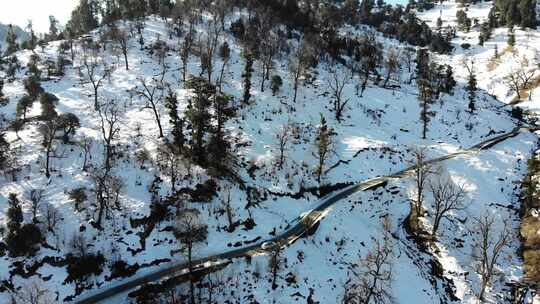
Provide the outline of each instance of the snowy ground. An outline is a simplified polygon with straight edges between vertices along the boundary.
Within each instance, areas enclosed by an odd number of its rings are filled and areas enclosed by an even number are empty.
[[[409,164],[411,146],[427,146],[431,157],[447,154],[472,145],[496,134],[509,131],[517,125],[504,105],[488,94],[494,94],[500,101],[509,102],[512,98],[500,82],[514,55],[505,52],[496,69],[489,72],[484,66],[493,53],[493,44],[498,43],[501,54],[506,40],[503,29],[482,48],[476,46],[474,33],[459,33],[456,45],[468,40],[474,47],[467,51],[457,48],[455,55],[438,57],[440,62],[450,62],[458,78],[458,88],[452,97],[446,95],[432,108],[437,114],[432,120],[427,140],[421,140],[416,88],[403,82],[410,77],[406,70],[400,71],[401,88],[393,91],[370,85],[362,98],[355,94],[356,79],[352,79],[345,91],[345,97],[352,100],[342,123],[338,123],[329,109],[330,99],[326,91],[328,67],[323,64],[311,73],[317,79],[300,87],[297,104],[291,102],[292,83],[288,80],[286,60],[278,60],[275,72],[285,80],[281,92],[274,98],[269,88],[259,91],[261,77],[255,65],[252,105],[243,109],[227,126],[228,130],[248,145],[238,146],[237,152],[243,163],[255,163],[259,168],[253,178],[242,169],[239,173],[248,185],[274,192],[295,193],[302,187],[316,186],[316,181],[312,173],[317,159],[313,156],[316,127],[322,112],[336,132],[335,151],[329,166],[344,160],[324,177],[327,183],[355,182],[397,171]],[[27,199],[30,189],[46,188],[44,204],[53,204],[64,216],[56,235],[48,234],[48,242],[59,250],[42,249],[35,258],[24,261],[29,263],[45,256],[64,256],[69,250],[67,242],[80,225],[86,225],[85,236],[94,251],[108,252],[133,264],[145,264],[159,259],[184,260],[183,255],[173,252],[180,247],[171,233],[159,231],[173,222],[164,222],[147,238],[147,249],[133,256],[127,249],[139,249],[138,229],[130,226],[129,219],[148,215],[150,196],[147,189],[157,171],[148,165],[142,169],[134,160],[135,151],[147,148],[153,156],[160,141],[157,137],[157,127],[149,110],[143,110],[144,100],[127,92],[138,84],[137,78],[157,75],[160,70],[156,58],[139,49],[134,38],[129,53],[130,71],[124,71],[121,58],[107,51],[106,61],[118,66],[100,93],[102,99],[115,99],[123,109],[120,136],[116,143],[127,151],[117,162],[113,172],[125,180],[125,188],[122,194],[122,212],[117,212],[104,231],[97,231],[87,224],[93,209],[77,213],[65,192],[80,186],[91,187],[89,175],[81,170],[83,155],[79,147],[59,144],[56,153],[62,158],[53,158],[53,176],[48,181],[43,174],[43,149],[36,125],[26,125],[18,141],[13,131],[8,133],[9,142],[19,147],[25,169],[18,182],[3,181],[0,185],[0,223],[5,212],[8,193],[14,192]],[[373,238],[380,234],[379,217],[388,214],[392,220],[396,234],[400,236],[401,221],[407,214],[412,185],[407,179],[395,184],[400,190],[396,195],[383,190],[360,194],[349,202],[337,205],[325,218],[314,236],[299,241],[284,251],[290,269],[300,278],[298,286],[281,288],[272,292],[264,278],[242,293],[253,293],[260,303],[292,302],[290,295],[297,291],[306,296],[314,289],[314,298],[322,303],[334,303],[342,295],[348,269],[344,265],[364,256]],[[535,136],[526,133],[475,156],[465,156],[444,163],[453,179],[465,182],[468,190],[468,208],[456,216],[461,219],[469,218],[487,209],[504,218],[508,211],[495,206],[514,204],[517,183],[525,173],[525,164],[536,142]],[[208,241],[198,246],[196,256],[205,256],[229,249],[232,244],[270,236],[269,232],[282,230],[301,214],[313,208],[317,199],[311,193],[299,199],[269,195],[252,213],[257,225],[250,231],[238,229],[232,234],[217,228],[226,225],[226,217],[216,215],[228,182],[220,181],[220,196],[211,203],[191,205],[201,210],[209,227]],[[470,266],[469,254],[473,238],[470,219],[465,222],[445,223],[438,257],[456,286],[456,295],[467,303],[475,303],[477,278]],[[99,132],[99,117],[94,111],[90,84],[80,84],[76,69],[68,67],[67,74],[61,80],[42,82],[45,90],[60,97],[58,112],[74,112],[82,121],[76,140],[84,135],[94,139],[92,163],[101,164],[102,144]],[[419,269],[410,262],[414,252],[408,254],[402,242],[395,239],[395,264],[394,295],[400,303],[434,303],[440,296]],[[461,62],[464,56],[474,56],[481,89],[477,103],[478,112],[474,116],[466,112],[467,103],[463,87],[465,80]],[[225,91],[239,98],[242,94],[241,76],[245,61],[240,55],[241,49],[232,37],[226,36],[232,51]],[[66,274],[65,269],[45,265],[37,270],[42,277],[54,276],[46,282],[34,277],[49,290],[58,292],[61,299],[74,293],[74,286],[63,284]],[[275,168],[278,145],[276,135],[282,125],[289,121],[296,124],[299,136],[289,145],[285,164],[281,171]],[[181,108],[186,105],[186,92],[178,78],[179,60],[177,52],[170,52],[166,59],[169,69],[165,80],[175,87],[181,99]],[[24,92],[21,80],[24,69],[14,83],[6,83],[4,91],[11,102],[0,110],[8,119],[14,119],[16,103]],[[166,40],[171,46],[178,46],[176,38],[169,40],[165,23],[152,18],[147,23],[144,34],[146,45],[157,39]],[[234,272],[238,284],[249,284],[254,278],[244,272],[254,266],[265,270],[268,257],[255,257],[251,267],[237,261],[223,273]],[[519,55],[532,58],[540,39],[536,33],[527,41],[525,32],[516,30]],[[236,219],[247,219],[246,193],[229,184]],[[507,280],[520,279],[520,263],[508,251],[509,259],[501,266]],[[9,278],[8,271],[15,259],[0,257],[0,280]],[[58,42],[37,53],[43,59],[54,59]],[[193,179],[182,181],[182,186],[191,187],[208,177],[200,170]],[[198,58],[191,57],[189,68],[191,74],[199,74]],[[171,133],[165,109],[161,107],[164,132]],[[445,4],[443,13],[453,17],[456,11],[451,4]],[[423,14],[424,19],[436,18],[439,8]],[[19,59],[25,66],[30,52],[18,52]],[[15,286],[23,286],[28,280],[14,275]],[[482,17],[489,4],[482,4],[474,13]],[[102,283],[110,273],[107,268],[95,281]],[[502,284],[496,284],[492,297],[500,297]],[[138,274],[167,266],[163,263],[157,266],[144,268]],[[40,114],[37,101],[28,117]],[[397,42],[380,38],[389,49]],[[170,188],[166,178],[161,191],[165,195]],[[305,260],[298,262],[298,251],[305,252]],[[456,249],[456,239],[462,239],[464,246]],[[0,302],[7,300],[8,293],[0,293]],[[345,240],[339,251],[335,242]],[[222,63],[216,58],[216,67]]]

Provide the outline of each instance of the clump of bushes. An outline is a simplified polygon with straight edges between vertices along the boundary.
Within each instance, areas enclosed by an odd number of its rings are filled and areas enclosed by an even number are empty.
[[[105,260],[104,256],[100,253],[96,254],[90,254],[92,253],[82,256],[77,256],[70,254],[67,257],[68,264],[67,269],[68,275],[64,282],[68,283],[77,282],[82,282],[87,278],[92,275],[98,275],[102,273]]]

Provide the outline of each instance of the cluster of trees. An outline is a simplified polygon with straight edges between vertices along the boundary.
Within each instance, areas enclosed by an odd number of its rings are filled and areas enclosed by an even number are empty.
[[[392,295],[393,267],[395,256],[391,234],[391,227],[389,218],[385,217],[382,222],[382,229],[380,233],[382,237],[376,239],[373,248],[369,250],[365,257],[361,257],[359,263],[351,264],[349,268],[349,278],[344,287],[344,295],[342,299],[342,303],[358,304],[363,303],[369,304],[374,303],[392,303],[394,299]]]
[[[408,221],[408,229],[415,235],[417,240],[434,240],[440,233],[440,225],[443,220],[455,220],[455,213],[464,209],[467,192],[463,184],[456,184],[444,169],[428,162],[428,157],[425,149],[417,148],[413,150],[414,179],[416,190],[416,197],[411,202],[411,211]],[[505,218],[502,222],[497,222],[493,214],[487,211],[474,218],[474,225],[470,232],[474,234],[474,245],[471,255],[474,261],[473,266],[480,279],[480,283],[477,294],[480,300],[484,301],[486,291],[497,275],[496,268],[504,252],[510,244],[512,237],[512,232]],[[429,214],[431,225],[430,233],[425,231],[421,218],[425,218],[426,214]],[[428,213],[425,207],[425,202],[427,193],[431,199],[431,207]],[[428,237],[424,238],[426,233]]]
[[[191,129],[191,134],[190,146],[179,146],[184,140],[180,130],[176,131],[176,142],[181,151],[190,151],[189,155],[195,163],[206,168],[211,167],[222,173],[227,173],[234,161],[233,157],[229,150],[230,146],[224,126],[228,119],[235,115],[235,108],[232,104],[232,97],[222,93],[217,90],[216,86],[210,83],[205,78],[193,77],[186,82],[186,88],[192,90],[193,94],[188,100],[188,105],[185,114],[185,118]],[[175,120],[174,113],[171,114],[171,120]]]
[[[538,22],[536,15],[536,0],[496,0],[492,9],[489,14],[489,24],[492,28],[499,26],[519,26],[523,28],[537,28]]]
[[[425,49],[420,49],[417,51],[416,64],[416,82],[419,92],[418,98],[421,110],[420,113],[420,119],[422,123],[422,138],[425,139],[427,135],[428,125],[431,119],[436,113],[430,110],[430,108],[440,97],[441,93],[451,94],[456,84],[451,66],[447,65],[440,65],[430,60],[429,52]]]

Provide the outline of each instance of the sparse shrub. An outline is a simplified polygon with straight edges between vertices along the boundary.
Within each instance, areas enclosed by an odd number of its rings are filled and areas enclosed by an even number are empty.
[[[191,193],[191,199],[192,201],[203,202],[210,202],[214,196],[217,196],[217,185],[215,181],[211,179],[210,179],[205,182],[201,184],[197,184],[195,189]]]
[[[278,75],[274,75],[271,80],[271,88],[273,96],[275,96],[279,91],[283,83],[282,78]]]
[[[113,263],[110,268],[111,272],[111,274],[110,278],[128,277],[132,275],[140,268],[138,264],[133,265],[129,265],[129,264],[122,260],[118,260]]]

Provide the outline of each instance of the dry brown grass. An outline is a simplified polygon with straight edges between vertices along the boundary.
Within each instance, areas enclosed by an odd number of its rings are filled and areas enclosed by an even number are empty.
[[[487,68],[490,72],[494,70],[499,66],[500,62],[500,57],[501,57],[508,53],[513,53],[511,54],[515,55],[517,54],[517,50],[513,47],[512,46],[508,46],[504,49],[496,56],[495,55],[491,58],[490,59],[487,65]]]
[[[524,246],[528,248],[534,247],[538,247],[540,250],[540,219],[536,217],[531,216],[527,216],[522,219],[521,230],[521,234],[524,239]]]
[[[528,281],[532,283],[536,283],[540,282],[540,251],[536,250],[526,250],[523,254],[524,258],[524,262],[525,278]]]
[[[530,283],[540,284],[540,218],[532,215],[531,212],[540,208],[540,202],[538,188],[539,188],[538,177],[540,174],[540,160],[533,158],[528,161],[528,176],[523,180],[522,213],[520,229],[520,233],[523,241],[523,253],[525,277]]]
[[[530,92],[540,86],[540,75],[531,80],[531,84],[525,88],[522,88],[520,91],[520,96],[524,99],[528,98]]]

